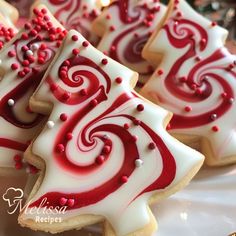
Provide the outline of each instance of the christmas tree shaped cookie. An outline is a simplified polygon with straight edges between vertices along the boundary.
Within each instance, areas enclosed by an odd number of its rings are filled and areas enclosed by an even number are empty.
[[[68,34],[53,63],[46,73],[43,81],[38,88],[30,101],[31,108],[35,111],[45,114],[50,114],[47,124],[36,139],[27,150],[25,158],[43,171],[31,194],[25,209],[21,213],[19,220],[20,224],[36,230],[42,230],[52,232],[59,232],[71,229],[77,229],[98,222],[105,221],[105,235],[131,235],[135,232],[148,236],[156,229],[156,223],[148,205],[170,195],[185,186],[199,169],[203,161],[202,155],[177,141],[166,132],[165,127],[170,118],[169,112],[145,100],[134,92],[133,88],[137,80],[137,73],[109,58],[89,44],[80,34],[72,29]],[[60,218],[60,223],[51,224],[44,221],[45,218],[55,220],[55,216]]]
[[[105,53],[115,60],[125,65],[131,69],[139,73],[139,80],[136,87],[142,87],[143,85],[153,72],[153,68],[141,55],[142,50],[155,27],[159,23],[166,11],[166,7],[157,1],[151,0],[146,1],[128,0],[122,0],[118,1],[115,1],[107,8],[101,14],[94,22],[94,31],[102,38],[97,48]]]
[[[172,0],[169,5],[169,9],[164,22],[158,26],[158,30],[150,39],[144,49],[143,53],[145,58],[153,62],[157,60],[162,56],[163,59],[156,71],[141,92],[144,96],[174,113],[173,117],[170,123],[169,127],[172,133],[176,135],[180,140],[191,144],[196,139],[200,143],[202,151],[206,155],[206,160],[209,165],[222,165],[232,163],[236,161],[236,139],[235,124],[236,112],[235,105],[236,83],[236,57],[230,54],[224,46],[224,41],[227,36],[227,31],[219,26],[196,13],[184,0],[178,1]]]
[[[59,20],[63,25],[67,29],[76,29],[95,46],[98,42],[99,38],[93,32],[91,29],[92,22],[100,13],[102,5],[100,1],[96,0],[36,0],[36,4],[41,3],[46,5],[58,21]]]
[[[13,38],[0,52],[0,73],[1,75],[0,88],[0,167],[3,172],[10,167],[15,167],[20,170],[23,166],[22,159],[23,153],[32,139],[33,139],[43,124],[43,116],[33,113],[30,109],[28,105],[30,97],[42,79],[43,75],[56,53],[65,34],[64,29],[44,7],[40,5],[33,10],[34,14],[33,18],[25,25],[24,29],[20,30]]]

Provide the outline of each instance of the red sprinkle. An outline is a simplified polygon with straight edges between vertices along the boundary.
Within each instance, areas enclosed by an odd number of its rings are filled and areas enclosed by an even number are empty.
[[[70,132],[66,134],[66,140],[71,140],[73,138],[73,134]]]
[[[226,98],[227,96],[227,92],[226,94],[225,92],[221,94],[222,99],[223,98]]]
[[[33,174],[39,173],[38,172],[39,170],[34,166],[33,165],[29,165],[30,173]]]
[[[106,19],[109,19],[107,20],[111,19],[111,15],[109,14],[107,14],[106,17]]]
[[[102,164],[103,164],[105,159],[103,155],[98,155],[100,156],[96,157],[96,160],[95,160],[97,164],[101,165]]]
[[[207,39],[203,38],[200,40],[200,45],[203,46],[205,46],[206,42],[206,40]]]
[[[69,199],[67,203],[67,204],[69,207],[73,207],[75,203],[74,199]]]
[[[93,107],[97,106],[98,102],[97,99],[94,99],[90,101],[90,105]]]
[[[111,147],[107,145],[105,145],[102,150],[102,153],[107,154],[109,154],[111,150]]]
[[[138,140],[138,136],[134,135],[132,137],[132,141],[135,142]]]
[[[142,112],[144,109],[144,105],[142,104],[138,104],[136,109],[138,110],[136,111]]]
[[[115,25],[114,27],[113,25],[109,27],[109,29],[111,32],[115,31]]]
[[[195,60],[199,62],[200,60],[201,62],[201,57],[200,56],[196,56]]]
[[[177,17],[182,17],[183,16],[182,12],[178,11],[180,12],[177,12]]]
[[[186,106],[185,109],[186,112],[188,112],[192,111],[192,107],[190,106]]]
[[[23,33],[22,32],[21,38],[25,40],[27,40],[29,38],[28,35],[29,34]]]
[[[18,64],[14,63],[11,65],[11,69],[13,70],[17,70],[19,68]]]
[[[23,71],[19,71],[18,74],[19,77],[22,78],[25,76],[25,72]]]
[[[217,126],[213,126],[212,129],[212,131],[217,132],[219,131],[219,127]]]
[[[123,183],[127,183],[128,181],[128,177],[124,175],[124,176],[121,177],[121,182]]]
[[[56,83],[52,83],[51,85],[50,83],[50,90],[53,91],[57,90],[58,89],[58,85]]]
[[[80,91],[80,95],[84,96],[88,94],[87,90],[85,89],[81,89]]]
[[[137,126],[141,124],[141,121],[137,119],[134,119],[133,121],[134,125],[136,125]]]
[[[62,113],[60,116],[60,120],[64,122],[65,121],[69,118],[68,117],[65,113]]]
[[[198,95],[200,95],[204,92],[199,88],[195,90],[195,93]]]
[[[71,96],[71,93],[67,92],[65,92],[62,96],[63,101],[64,100],[68,100]]]
[[[57,144],[56,149],[57,152],[60,153],[64,152],[65,150],[65,148],[63,144]]]
[[[67,198],[61,197],[59,201],[59,203],[61,206],[65,206],[68,200]]]
[[[148,146],[149,149],[152,150],[156,148],[156,144],[154,142],[150,142]]]
[[[30,62],[29,64],[29,60],[23,60],[22,64],[24,65],[22,66],[29,66]]]
[[[126,130],[130,128],[130,126],[127,122],[126,124],[125,122],[124,127]]]
[[[170,130],[171,128],[171,127],[170,123],[169,123],[166,128],[166,130]]]
[[[43,42],[40,46],[41,51],[42,50],[45,50],[47,47],[48,46],[44,43]]]
[[[20,170],[18,169],[22,169],[23,165],[22,162],[16,162],[15,165],[15,169]]]
[[[44,64],[45,60],[43,57],[39,57],[38,60],[39,65],[40,64]]]
[[[47,14],[47,10],[44,8],[42,10],[41,8],[41,12],[44,14]]]
[[[105,58],[104,59],[103,58],[101,62],[103,65],[107,65],[108,64],[108,60]]]
[[[117,77],[115,80],[117,84],[123,83],[122,82],[122,78],[121,77]]]
[[[73,49],[72,52],[76,57],[79,53],[80,52],[79,49]]]
[[[27,29],[31,29],[32,26],[31,25],[28,21],[26,24],[25,22],[24,28]]]
[[[217,25],[217,22],[212,22],[211,25],[213,27]]]
[[[13,57],[17,54],[13,51],[9,51],[8,54],[9,57]]]
[[[165,72],[161,69],[159,69],[157,72],[158,75],[161,75]]]
[[[182,82],[183,83],[187,81],[187,77],[184,76],[180,78],[180,82]]]
[[[20,162],[22,159],[23,158],[19,155],[17,153],[14,157],[14,161],[16,162]]]
[[[88,47],[89,45],[88,41],[84,41],[82,44],[83,47]]]
[[[65,60],[63,63],[64,66],[70,66],[70,61],[69,60]]]

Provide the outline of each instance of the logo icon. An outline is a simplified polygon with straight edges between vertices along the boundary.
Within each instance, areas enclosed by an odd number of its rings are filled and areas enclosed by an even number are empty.
[[[13,214],[15,213],[17,209],[21,209],[22,207],[23,194],[23,190],[19,188],[9,187],[6,191],[2,196],[3,200],[7,202],[9,207],[8,212],[8,214]]]

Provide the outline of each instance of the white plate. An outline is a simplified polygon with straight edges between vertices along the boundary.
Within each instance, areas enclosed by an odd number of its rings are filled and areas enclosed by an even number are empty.
[[[198,175],[194,178],[187,188],[177,193],[168,199],[153,207],[153,212],[158,220],[159,228],[158,232],[154,235],[165,236],[176,235],[176,231],[181,236],[226,236],[236,231],[236,165],[228,167],[220,168],[206,168],[200,171]]]
[[[158,221],[159,229],[153,236],[165,236],[176,235],[176,233],[181,236],[226,236],[236,231],[236,165],[234,166],[219,168],[205,168],[201,170],[188,187],[169,198],[152,207],[154,213]],[[24,235],[25,236],[49,236],[50,234],[39,232],[33,232],[28,229],[24,229],[17,225],[16,219],[17,215],[8,215],[6,203],[4,203],[1,196],[0,205],[0,236]],[[8,187],[24,187],[25,178],[22,175],[21,178],[17,177],[7,177],[7,182],[4,177],[0,177],[0,197]],[[69,231],[57,236],[96,236],[100,233],[81,231]],[[96,227],[94,231],[98,231]]]

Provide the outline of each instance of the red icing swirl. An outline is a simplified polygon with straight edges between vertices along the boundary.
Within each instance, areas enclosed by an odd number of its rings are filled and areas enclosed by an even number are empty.
[[[149,76],[153,73],[153,69],[142,57],[141,53],[144,46],[149,39],[151,30],[150,25],[158,12],[154,8],[150,8],[146,5],[141,4],[134,6],[131,5],[130,1],[126,0],[121,0],[113,3],[109,8],[118,8],[120,20],[122,22],[126,25],[130,25],[130,27],[125,30],[117,29],[121,31],[111,43],[109,54],[110,57],[119,62],[129,66],[143,76]],[[140,63],[146,64],[146,68],[142,68],[138,67],[139,62]],[[120,46],[127,40],[124,47]],[[140,86],[143,84],[141,82]],[[156,4],[159,6],[159,3]]]
[[[55,17],[65,25],[66,29],[74,29],[80,32],[83,36],[89,40],[90,40],[92,36],[89,28],[88,27],[94,19],[95,19],[96,15],[95,11],[92,9],[88,9],[87,10],[88,6],[87,4],[82,5],[83,1],[79,0],[49,0],[50,5],[54,5],[57,9],[54,14]],[[68,14],[65,19],[63,15]]]
[[[89,59],[81,56],[77,56],[69,59],[67,61],[69,65],[67,67],[64,62],[60,68],[58,74],[64,84],[71,88],[77,87],[81,87],[81,92],[70,92],[70,99],[65,100],[63,95],[69,92],[65,89],[59,86],[54,90],[52,92],[57,99],[61,102],[66,104],[73,105],[81,103],[87,100],[96,93],[99,93],[96,98],[99,99],[105,99],[105,93],[108,93],[110,91],[111,83],[109,77],[99,66]],[[69,74],[71,68],[76,66],[80,66],[82,70],[76,70],[74,73],[73,72],[71,78]],[[106,80],[106,87],[101,86],[100,82],[99,74],[104,80],[104,84]],[[54,83],[52,78],[48,77],[47,80],[51,88]],[[87,86],[85,88],[83,85],[85,80],[87,82]],[[65,76],[60,75],[62,71],[66,72]],[[97,73],[96,75],[91,69],[92,67]],[[85,94],[82,94],[84,90]]]
[[[31,204],[30,207],[39,206],[42,200],[46,197],[49,203],[47,206],[57,207],[61,198],[71,198],[75,200],[75,204],[67,209],[75,209],[95,204],[119,189],[122,185],[121,180],[122,176],[130,177],[136,168],[135,161],[139,156],[139,148],[136,143],[130,130],[125,128],[123,124],[119,124],[119,119],[126,120],[126,123],[137,124],[137,119],[132,115],[126,113],[124,109],[119,109],[120,107],[132,102],[133,99],[137,99],[136,95],[131,93],[124,93],[119,95],[107,109],[104,108],[108,102],[108,98],[110,90],[111,78],[100,68],[89,59],[81,56],[77,56],[66,61],[66,65],[70,63],[70,69],[68,73],[72,77],[79,74],[80,69],[84,71],[84,64],[87,64],[89,70],[83,73],[88,77],[88,81],[93,81],[96,85],[94,90],[89,90],[85,103],[81,106],[75,112],[62,126],[55,139],[53,157],[60,167],[62,171],[72,173],[77,176],[86,175],[88,179],[90,174],[96,172],[102,171],[102,167],[112,156],[112,152],[116,149],[116,144],[112,137],[119,139],[123,150],[121,158],[122,162],[120,168],[114,173],[112,173],[110,178],[93,189],[76,193],[71,190],[71,193],[55,192],[49,192],[44,195]],[[159,176],[147,187],[138,193],[133,200],[144,193],[164,188],[170,185],[175,178],[176,170],[176,164],[174,158],[169,150],[160,136],[142,121],[138,121],[138,128],[147,135],[158,150],[156,158],[161,157],[163,167]],[[73,135],[75,140],[73,144],[76,145],[77,155],[86,157],[96,149],[96,153],[93,159],[102,154],[104,163],[101,165],[95,162],[85,164],[81,164],[71,161],[69,144],[71,141],[66,138],[68,133]],[[103,112],[92,119],[87,121],[85,125],[82,125],[87,116],[92,113],[95,108],[90,103],[95,97],[97,102],[96,106],[103,107]],[[66,103],[67,105],[82,104],[81,98],[72,96]],[[70,86],[74,89],[75,83],[66,76],[63,80],[65,87]],[[56,99],[61,100],[59,94],[64,92],[59,86],[53,93]],[[105,79],[103,80],[99,79],[97,84],[94,74],[94,67]],[[58,143],[64,147],[64,151],[57,152]],[[47,81],[51,87],[54,79],[49,77]],[[108,137],[104,137],[104,133],[108,133]],[[73,73],[69,73],[70,70],[77,71]],[[75,128],[80,126],[79,130]],[[76,66],[76,70],[72,69]]]
[[[200,53],[204,51],[209,43],[208,39],[208,35],[205,29],[196,23],[186,19],[175,20],[171,19],[163,28],[166,32],[168,39],[172,46],[178,49],[189,48],[186,52],[178,58],[169,71],[165,79],[165,85],[170,93],[185,103],[194,103],[206,101],[214,93],[214,89],[211,84],[214,80],[222,89],[222,93],[226,93],[227,97],[220,102],[216,107],[210,107],[208,111],[199,111],[200,114],[189,116],[174,114],[174,115],[170,123],[170,129],[186,128],[190,128],[205,125],[213,121],[210,116],[216,113],[218,118],[225,114],[232,106],[229,102],[229,98],[234,98],[234,93],[230,83],[219,73],[230,73],[234,77],[236,75],[229,71],[225,65],[220,65],[220,60],[227,58],[228,56],[227,52],[221,49],[217,50],[211,55],[204,59],[202,59],[192,67],[186,76],[184,83],[178,76],[178,72],[187,60],[197,58],[199,49]]]

